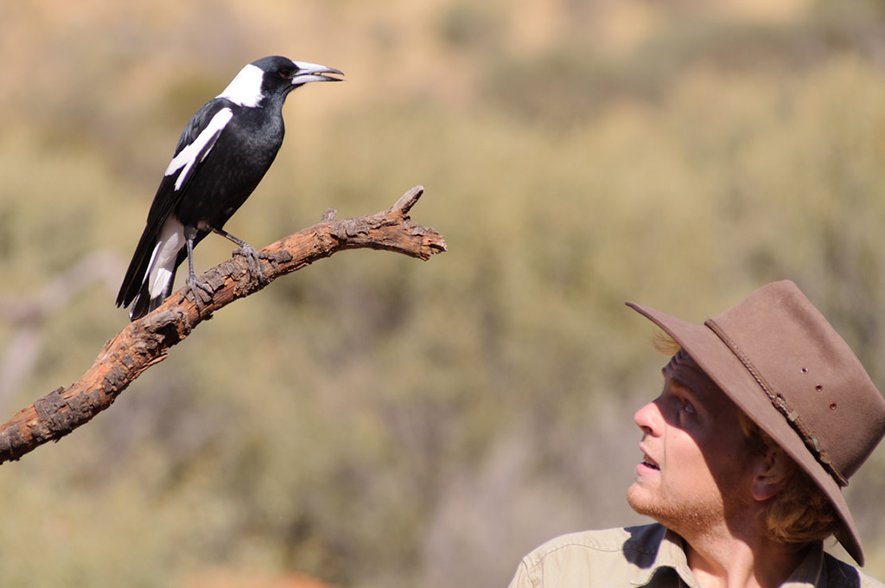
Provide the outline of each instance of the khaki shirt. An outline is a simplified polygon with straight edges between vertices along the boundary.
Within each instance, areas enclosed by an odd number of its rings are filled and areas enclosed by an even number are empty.
[[[587,531],[561,536],[540,546],[523,559],[511,583],[509,588],[576,588],[601,587],[698,588],[698,584],[689,567],[681,538],[658,523],[642,526],[596,531]],[[862,574],[858,569],[825,553],[819,543],[807,556],[782,586],[794,588],[805,587],[830,588],[882,588],[883,584]]]

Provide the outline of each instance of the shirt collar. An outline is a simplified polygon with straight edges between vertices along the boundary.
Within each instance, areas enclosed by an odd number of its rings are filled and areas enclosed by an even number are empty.
[[[816,542],[808,548],[807,553],[803,560],[791,574],[787,580],[782,586],[784,588],[797,588],[822,585],[826,580],[822,577],[822,573],[824,565],[824,554],[822,542]]]
[[[680,586],[685,586],[689,588],[697,588],[698,584],[688,564],[684,539],[667,528],[661,539],[657,553],[651,566],[647,568],[639,568],[631,584],[638,587],[647,586],[652,583],[656,574],[664,568],[672,569],[680,577]],[[824,554],[821,542],[816,542],[809,547],[806,555],[782,586],[782,588],[807,588],[821,585],[824,560]]]
[[[634,586],[648,586],[654,579],[655,575],[666,568],[672,569],[681,579],[680,585],[696,588],[697,583],[688,565],[683,538],[667,528],[661,538],[657,552],[652,565],[646,568],[638,568],[636,575],[630,584]]]

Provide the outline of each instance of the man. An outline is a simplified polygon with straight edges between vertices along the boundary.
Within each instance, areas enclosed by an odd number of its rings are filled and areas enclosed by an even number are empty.
[[[698,326],[644,306],[628,304],[671,337],[675,353],[663,370],[664,388],[660,396],[637,411],[634,418],[642,432],[641,459],[626,497],[632,509],[657,521],[651,525],[565,535],[542,545],[522,560],[510,588],[543,587],[641,586],[664,587],[883,586],[855,568],[821,551],[823,540],[834,534],[857,563],[863,566],[863,553],[856,528],[841,490],[885,435],[885,401],[850,348],[791,281],[768,284],[716,318]]]

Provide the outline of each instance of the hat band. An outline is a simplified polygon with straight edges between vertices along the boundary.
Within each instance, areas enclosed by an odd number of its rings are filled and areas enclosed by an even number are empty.
[[[834,465],[828,453],[822,446],[818,438],[800,418],[796,411],[792,410],[783,396],[774,391],[762,375],[736,344],[713,319],[707,319],[704,324],[714,332],[717,336],[739,360],[764,392],[775,409],[782,414],[790,425],[794,429],[817,460],[830,474],[841,487],[848,486],[848,481]]]

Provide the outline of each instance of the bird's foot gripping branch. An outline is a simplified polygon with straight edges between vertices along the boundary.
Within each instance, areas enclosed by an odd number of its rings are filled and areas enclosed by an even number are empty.
[[[90,368],[71,386],[56,389],[20,411],[0,427],[0,463],[17,459],[48,441],[57,441],[111,405],[120,393],[145,370],[166,358],[171,347],[182,341],[203,321],[227,304],[258,291],[278,278],[343,250],[365,248],[392,251],[423,260],[447,250],[443,237],[435,229],[413,224],[408,214],[424,192],[419,185],[402,195],[390,209],[367,216],[339,220],[332,211],[327,212],[320,223],[283,238],[259,251],[260,274],[250,271],[248,259],[238,254],[198,277],[198,288],[184,288],[171,296],[155,311],[129,324],[105,345]],[[198,289],[200,300],[194,299]]]

